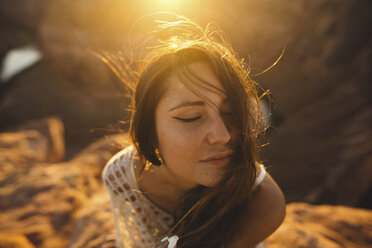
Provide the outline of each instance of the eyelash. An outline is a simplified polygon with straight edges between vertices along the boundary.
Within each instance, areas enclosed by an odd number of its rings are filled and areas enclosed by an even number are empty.
[[[192,122],[197,120],[201,118],[201,116],[198,116],[193,118],[188,118],[172,117],[183,122]],[[221,115],[226,116],[231,116],[232,114],[232,112],[221,112]]]
[[[183,122],[192,122],[197,120],[201,118],[201,116],[197,116],[199,117],[190,118],[186,118],[172,117]]]

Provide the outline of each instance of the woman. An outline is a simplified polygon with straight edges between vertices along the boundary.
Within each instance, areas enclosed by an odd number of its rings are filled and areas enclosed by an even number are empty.
[[[159,22],[156,30],[150,34],[161,42],[159,46],[152,46],[152,52],[146,60],[135,82],[133,96],[133,109],[129,134],[133,144],[115,155],[107,164],[103,172],[103,180],[110,193],[112,209],[116,226],[116,243],[118,247],[155,247],[164,236],[176,235],[179,239],[176,247],[220,247],[237,248],[256,247],[280,225],[285,215],[285,204],[283,195],[277,185],[257,160],[256,138],[260,131],[258,100],[254,82],[249,78],[249,71],[243,61],[238,59],[219,31],[209,26],[204,30],[198,25],[183,17],[178,16],[176,22]],[[130,84],[128,74],[120,72],[118,63],[106,60],[111,68],[120,75],[126,84]]]

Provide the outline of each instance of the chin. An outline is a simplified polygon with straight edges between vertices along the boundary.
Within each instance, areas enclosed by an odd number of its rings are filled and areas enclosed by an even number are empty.
[[[206,187],[208,187],[213,188],[211,187],[216,187],[221,180],[223,178],[219,178],[217,179],[210,180],[206,181],[204,181],[204,183],[199,184]]]

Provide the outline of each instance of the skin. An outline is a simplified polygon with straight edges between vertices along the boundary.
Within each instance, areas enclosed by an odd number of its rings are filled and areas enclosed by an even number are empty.
[[[266,239],[270,235],[280,226],[284,219],[286,212],[285,198],[281,190],[269,174],[266,174],[266,176],[262,183],[260,184],[253,194],[251,204],[245,215],[242,216],[244,224],[232,241],[227,247],[230,248],[254,248],[259,243]]]
[[[236,134],[229,131],[225,124],[226,119],[230,116],[230,107],[223,94],[224,90],[218,79],[209,65],[203,62],[196,62],[187,67],[208,83],[219,89],[218,91],[198,86],[198,84],[192,84],[192,91],[182,83],[176,73],[170,74],[166,81],[169,86],[165,95],[160,101],[156,109],[155,117],[159,151],[165,163],[159,167],[153,165],[151,169],[140,174],[140,165],[136,164],[136,174],[140,187],[151,200],[160,207],[170,213],[174,213],[178,202],[183,193],[199,185],[213,187],[219,182],[230,165],[230,156],[233,152],[234,138]],[[234,248],[254,246],[269,235],[279,226],[283,219],[285,206],[283,194],[270,176],[267,176],[255,193],[252,201],[251,210],[247,210],[246,223],[229,248]],[[193,90],[197,91],[199,95],[195,94]]]

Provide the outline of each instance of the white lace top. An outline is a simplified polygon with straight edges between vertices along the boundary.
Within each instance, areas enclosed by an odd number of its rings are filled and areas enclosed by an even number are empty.
[[[141,192],[136,179],[134,169],[134,162],[136,154],[134,146],[129,146],[112,157],[106,165],[103,171],[102,176],[103,181],[109,192],[111,201],[111,207],[114,218],[116,229],[116,246],[119,248],[154,248],[157,240],[163,236],[174,224],[174,217],[154,204]],[[262,182],[266,174],[266,172],[263,165],[260,165],[258,175],[254,187],[255,188]]]

